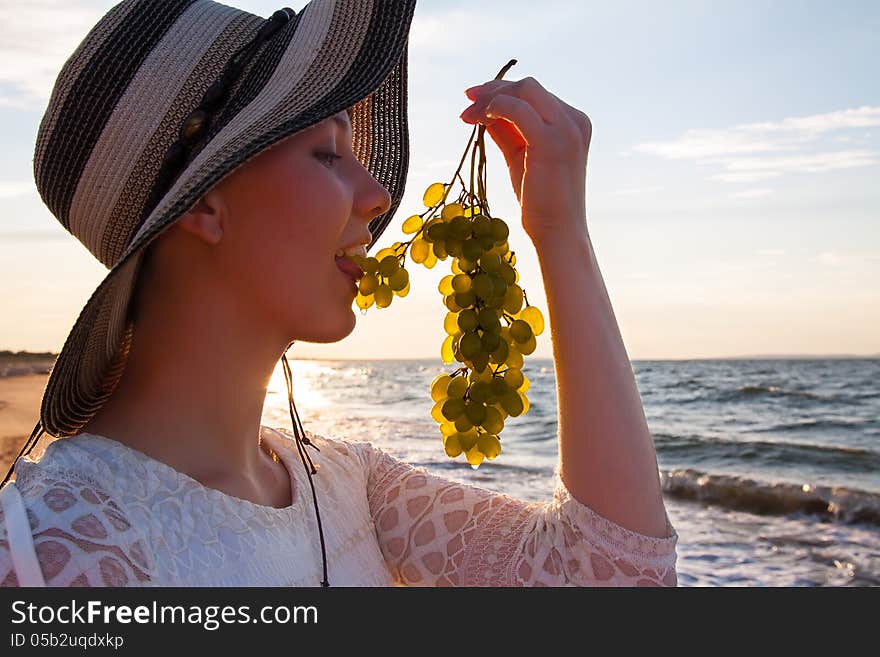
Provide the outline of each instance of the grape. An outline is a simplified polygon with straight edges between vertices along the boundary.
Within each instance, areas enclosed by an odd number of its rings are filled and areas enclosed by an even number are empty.
[[[463,241],[462,246],[462,253],[463,257],[470,261],[476,262],[482,254],[484,249],[478,241],[474,238],[470,238]]]
[[[490,360],[497,364],[501,364],[505,363],[509,355],[509,347],[507,342],[502,337],[498,346],[490,355]]]
[[[496,243],[504,243],[510,233],[507,225],[502,219],[496,217],[491,220],[491,234]]]
[[[488,332],[484,332],[481,338],[481,350],[487,354],[490,354],[501,345],[501,338],[498,333]]]
[[[437,182],[430,185],[426,190],[423,196],[423,202],[426,207],[431,208],[441,201],[446,190],[444,184]]]
[[[486,416],[481,425],[488,433],[497,434],[501,432],[504,426],[503,419],[500,412],[493,406],[486,406]]]
[[[491,432],[480,434],[477,441],[477,447],[484,456],[489,459],[495,459],[501,452],[501,446],[498,437]]]
[[[412,234],[417,232],[421,228],[423,224],[423,218],[419,215],[410,216],[403,224],[402,231],[406,234]]]
[[[431,397],[435,402],[446,398],[447,394],[446,393],[448,386],[453,377],[446,373],[436,376],[431,385]]]
[[[516,390],[523,384],[524,378],[520,369],[510,367],[504,372],[503,379],[504,383],[510,388]]]
[[[472,467],[476,467],[480,465],[484,458],[483,454],[476,445],[465,452],[467,460],[471,465]]]
[[[466,218],[462,216],[454,218],[450,223],[450,234],[456,241],[461,242],[473,236],[471,222]]]
[[[404,289],[409,284],[409,275],[406,269],[402,268],[396,271],[389,279],[389,285],[393,291],[397,292]]]
[[[481,327],[485,330],[496,332],[500,332],[501,329],[500,322],[496,313],[491,308],[482,308],[478,314],[478,320]]]
[[[462,310],[462,306],[456,303],[455,294],[444,297],[444,303],[449,310],[454,312],[458,312]]]
[[[523,355],[529,355],[535,351],[536,347],[536,339],[533,334],[529,336],[527,341],[519,346],[519,348]]]
[[[538,308],[530,305],[522,310],[520,314],[520,319],[527,322],[536,336],[542,334],[544,329],[544,320],[543,316]]]
[[[448,251],[446,247],[446,241],[438,241],[432,245],[432,249],[435,257],[439,259],[444,260],[449,256]]]
[[[463,206],[458,203],[450,203],[445,205],[441,213],[441,217],[444,222],[448,222],[459,216],[463,216],[464,210]]]
[[[501,405],[508,414],[515,417],[519,416],[522,412],[524,407],[523,402],[518,393],[512,390],[508,390],[502,398],[501,401]]]
[[[476,302],[476,295],[472,289],[462,293],[455,293],[454,297],[457,304],[463,308],[468,308],[466,307],[473,306]]]
[[[469,291],[472,285],[472,278],[466,274],[460,273],[452,277],[452,288],[457,292],[463,293]]]
[[[390,286],[384,283],[379,285],[374,293],[375,301],[376,305],[381,308],[387,307],[391,302],[393,298],[393,292]]]
[[[468,387],[468,381],[466,377],[460,376],[458,377],[453,377],[447,388],[447,395],[451,398],[463,398]]]
[[[429,243],[420,238],[416,238],[411,245],[410,250],[410,254],[413,261],[418,264],[423,264],[429,255],[430,247]]]
[[[474,369],[479,372],[483,372],[487,370],[488,362],[489,358],[487,353],[481,351],[471,359]]]
[[[519,343],[526,343],[532,335],[532,330],[528,323],[520,319],[516,319],[510,326],[510,335]]]
[[[465,432],[470,429],[474,426],[473,424],[465,414],[462,414],[455,419],[455,425],[457,429],[461,432]]]
[[[396,255],[386,255],[379,263],[379,274],[384,277],[387,278],[396,273],[400,267],[400,263]]]
[[[524,363],[522,355],[518,348],[514,346],[510,346],[508,356],[505,362],[510,367],[521,369]]]
[[[453,275],[448,275],[442,278],[438,285],[438,289],[441,294],[445,296],[448,295],[453,294],[454,290],[452,285]]]
[[[454,421],[465,413],[466,404],[462,398],[454,397],[448,397],[443,403],[441,409],[442,414],[447,420]]]
[[[509,386],[504,378],[502,377],[493,376],[490,386],[492,396],[499,399],[506,393]]]
[[[450,311],[448,312],[444,321],[444,329],[446,333],[451,335],[459,330],[459,317],[460,313]]]
[[[444,340],[441,346],[441,358],[445,364],[450,364],[454,359],[453,343],[454,337],[453,335],[449,335]]]
[[[465,412],[469,421],[474,425],[478,425],[482,423],[486,416],[486,409],[484,404],[472,400],[466,406]]]
[[[477,237],[490,236],[492,232],[492,227],[491,220],[484,215],[480,214],[473,218],[472,225],[473,235]]]
[[[379,285],[379,279],[375,274],[367,273],[359,280],[358,288],[361,295],[366,296],[372,295]]]
[[[456,433],[459,443],[463,450],[469,450],[477,443],[478,435],[475,430],[466,430]]]
[[[488,298],[494,292],[494,287],[491,279],[487,273],[479,273],[473,280],[471,288],[476,295],[482,299]]]
[[[460,343],[460,348],[463,356],[468,359],[473,359],[478,353],[479,355],[482,346],[480,336],[474,331],[469,331],[464,334]]]
[[[454,458],[461,454],[463,450],[459,438],[460,434],[456,433],[444,438],[443,443],[445,452],[449,457]]]
[[[491,394],[491,384],[484,381],[476,381],[470,385],[468,392],[471,400],[476,402],[485,403],[488,401]]]
[[[478,315],[472,308],[468,308],[459,312],[458,317],[457,324],[461,331],[466,332],[475,331],[479,324]]]
[[[441,423],[445,422],[445,418],[442,415],[442,406],[445,400],[441,399],[436,400],[431,412],[431,416],[436,422]]]
[[[504,310],[511,314],[515,314],[519,312],[522,306],[523,300],[523,291],[515,282],[506,289],[503,305]]]

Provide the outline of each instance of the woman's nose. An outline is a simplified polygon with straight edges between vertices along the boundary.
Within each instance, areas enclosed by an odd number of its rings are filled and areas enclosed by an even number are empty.
[[[390,208],[392,199],[389,191],[376,180],[372,175],[367,172],[368,181],[366,191],[363,192],[362,199],[362,206],[365,211],[363,214],[370,220],[387,212]]]

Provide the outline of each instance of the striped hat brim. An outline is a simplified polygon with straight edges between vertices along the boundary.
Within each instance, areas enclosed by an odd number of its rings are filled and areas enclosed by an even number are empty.
[[[188,210],[221,179],[271,145],[350,107],[354,154],[391,196],[390,210],[370,221],[371,249],[394,216],[404,193],[409,160],[407,101],[407,42],[416,0],[359,0],[355,2],[314,0],[285,26],[242,77],[236,106],[227,107],[228,117],[142,221],[120,256],[113,255],[109,272],[85,304],[50,372],[41,403],[40,421],[45,431],[56,437],[78,434],[111,395],[122,375],[134,332],[129,307],[146,246]]]

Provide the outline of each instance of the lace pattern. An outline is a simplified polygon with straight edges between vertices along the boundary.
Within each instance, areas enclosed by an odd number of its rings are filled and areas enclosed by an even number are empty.
[[[309,453],[320,473],[314,477],[326,542],[331,585],[384,586],[395,584],[415,586],[676,586],[676,534],[667,517],[667,538],[649,537],[627,529],[602,516],[572,497],[556,469],[554,499],[545,503],[529,502],[473,485],[459,483],[407,463],[368,442],[350,442],[306,432],[321,451]],[[206,487],[170,467],[108,438],[86,434],[52,442],[39,462],[22,459],[16,464],[16,482],[25,503],[36,552],[48,586],[315,586],[320,579],[321,563],[311,492],[291,432],[277,429],[263,433],[291,473],[295,503],[284,509],[257,505]],[[0,509],[0,586],[18,586],[9,551],[4,519]]]

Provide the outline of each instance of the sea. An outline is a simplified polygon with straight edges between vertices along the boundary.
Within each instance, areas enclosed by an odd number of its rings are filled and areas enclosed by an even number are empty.
[[[667,513],[679,536],[677,568],[679,586],[880,586],[880,359],[790,359],[718,360],[632,361],[632,365],[655,446]],[[552,359],[526,359],[524,371],[531,381],[528,413],[508,418],[501,434],[503,454],[473,469],[461,456],[454,460],[445,455],[438,425],[431,416],[430,384],[437,374],[454,370],[437,359],[362,361],[291,360],[295,406],[305,430],[327,436],[368,441],[411,463],[447,477],[532,501],[552,501],[554,468],[558,457],[556,384]],[[292,428],[284,376],[275,376],[270,384],[264,409],[263,424]]]
[[[631,361],[655,447],[667,512],[679,536],[677,568],[679,586],[867,587],[880,585],[880,359],[777,359]],[[296,408],[305,429],[324,436],[370,442],[400,458],[447,477],[535,502],[553,500],[553,470],[558,458],[556,381],[552,359],[527,358],[523,370],[530,380],[528,413],[507,419],[501,435],[502,455],[473,469],[461,456],[454,460],[445,455],[438,425],[431,416],[430,384],[438,374],[455,370],[438,359],[353,361],[299,360],[289,354]],[[292,429],[283,371],[279,363],[268,389],[262,423]],[[0,360],[0,376],[47,372],[52,359],[21,357],[7,353]]]

